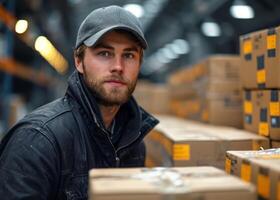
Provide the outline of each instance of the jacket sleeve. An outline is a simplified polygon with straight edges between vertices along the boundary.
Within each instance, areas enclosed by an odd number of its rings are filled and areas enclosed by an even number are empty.
[[[57,191],[59,178],[59,157],[51,141],[38,131],[34,129],[20,128],[14,132],[1,155],[0,160],[0,194],[1,200],[16,199],[31,199],[42,200],[55,199],[55,195]]]

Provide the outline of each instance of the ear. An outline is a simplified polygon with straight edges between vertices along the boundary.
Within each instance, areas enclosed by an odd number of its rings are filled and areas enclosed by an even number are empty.
[[[79,72],[82,74],[83,74],[83,63],[82,59],[78,58],[80,57],[74,56],[75,64],[76,68],[78,71]]]

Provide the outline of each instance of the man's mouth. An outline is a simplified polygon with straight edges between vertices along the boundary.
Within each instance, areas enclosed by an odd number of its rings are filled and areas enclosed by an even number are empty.
[[[119,80],[117,80],[111,79],[113,80],[108,80],[104,82],[114,86],[121,86],[128,85],[124,82]]]

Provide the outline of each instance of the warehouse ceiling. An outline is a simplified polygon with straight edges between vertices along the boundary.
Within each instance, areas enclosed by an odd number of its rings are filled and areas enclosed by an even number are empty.
[[[190,65],[211,54],[233,53],[237,55],[238,51],[239,35],[260,29],[276,26],[280,25],[280,5],[278,0],[242,0],[201,0],[23,0],[19,1],[13,0],[2,0],[0,2],[14,13],[18,19],[26,19],[32,21],[31,25],[32,31],[36,34],[42,34],[48,37],[62,54],[68,59],[71,66],[73,67],[72,52],[78,27],[82,20],[91,10],[112,4],[122,6],[133,3],[141,5],[144,10],[144,15],[139,19],[142,21],[146,36],[149,44],[149,48],[145,54],[145,61],[143,64],[140,77],[152,80],[155,82],[164,82],[167,76],[176,69]],[[254,12],[254,18],[248,19],[237,19],[231,16],[230,11],[231,5],[242,2],[250,5]],[[15,41],[16,45],[14,52],[16,59],[26,62],[32,62],[28,58],[32,57],[33,50],[25,46],[19,41]],[[215,22],[219,27],[219,32],[218,36],[207,36],[203,33],[202,29],[204,22]],[[175,55],[170,53],[170,48],[177,50],[178,54]],[[208,29],[208,33],[214,33],[215,30]],[[173,45],[178,44],[177,49]],[[70,73],[73,69],[70,66]]]

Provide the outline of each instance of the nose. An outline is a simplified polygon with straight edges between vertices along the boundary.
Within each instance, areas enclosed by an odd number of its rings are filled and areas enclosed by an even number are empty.
[[[113,64],[112,62],[111,71],[112,72],[122,73],[124,68],[124,64],[121,56],[116,55]]]

